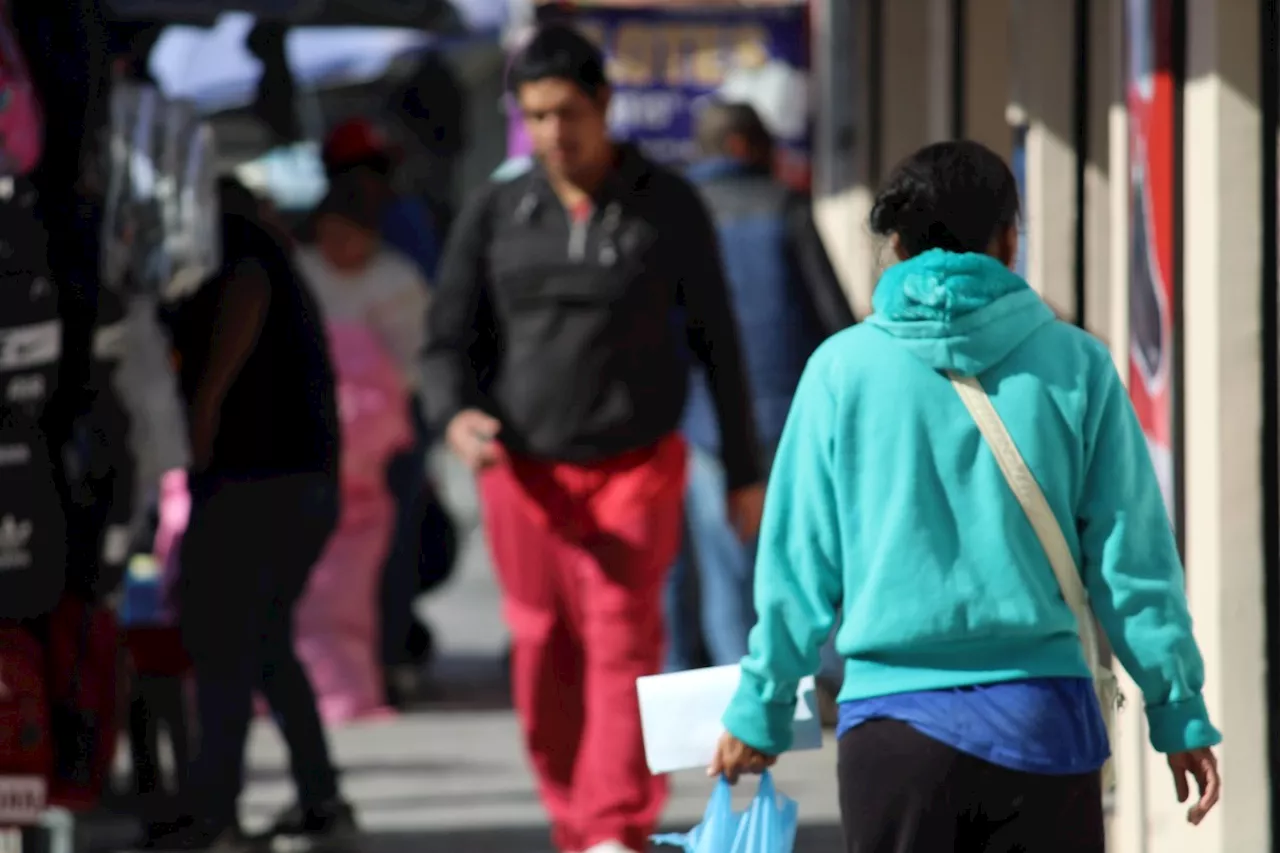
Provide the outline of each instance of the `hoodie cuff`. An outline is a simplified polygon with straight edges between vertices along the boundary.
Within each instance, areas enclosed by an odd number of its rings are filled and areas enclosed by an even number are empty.
[[[1222,735],[1210,722],[1203,697],[1198,694],[1187,699],[1156,706],[1147,706],[1146,710],[1151,744],[1157,752],[1171,754],[1218,745],[1222,740]]]
[[[725,729],[744,744],[770,756],[777,756],[787,751],[792,746],[796,701],[796,690],[788,691],[793,700],[789,703],[767,702],[762,697],[764,685],[757,676],[744,671],[735,695],[722,719]]]

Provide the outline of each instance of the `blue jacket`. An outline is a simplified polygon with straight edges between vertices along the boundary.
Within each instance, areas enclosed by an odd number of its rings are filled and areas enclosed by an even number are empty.
[[[1060,321],[1023,280],[990,257],[934,251],[890,267],[875,290],[873,315],[862,325],[832,338],[816,353],[806,369],[772,469],[756,567],[755,601],[759,616],[739,690],[725,716],[726,727],[742,741],[772,754],[788,748],[798,680],[819,668],[819,650],[842,611],[835,647],[847,662],[841,700],[1048,677],[1090,677],[1072,617],[1041,545],[945,370],[979,378],[1050,504],[1070,544],[1096,614],[1119,659],[1142,691],[1152,745],[1163,753],[1217,744],[1201,692],[1206,677],[1187,608],[1182,567],[1142,431],[1106,348],[1084,331]]]
[[[388,204],[382,223],[384,241],[416,263],[428,285],[434,285],[441,249],[441,241],[437,231],[435,220],[428,205],[422,199],[410,196],[397,196]]]
[[[765,450],[777,444],[798,380],[810,355],[827,336],[852,324],[853,316],[813,222],[809,199],[777,182],[769,174],[731,160],[709,160],[690,167],[687,174],[700,191],[715,221],[747,366],[758,436]],[[689,442],[712,453],[719,453],[719,426],[705,373],[698,368],[693,375],[682,429]]]

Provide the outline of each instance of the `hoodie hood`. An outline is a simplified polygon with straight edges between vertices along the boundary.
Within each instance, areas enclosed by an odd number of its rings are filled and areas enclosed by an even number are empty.
[[[1026,282],[994,258],[979,254],[960,254],[933,249],[888,268],[877,285],[873,297],[874,313],[865,321],[893,337],[932,368],[976,376],[1001,361],[1038,329],[1057,320],[1054,314]]]

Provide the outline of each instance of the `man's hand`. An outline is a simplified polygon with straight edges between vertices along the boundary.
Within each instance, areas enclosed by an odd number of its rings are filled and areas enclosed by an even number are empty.
[[[735,784],[743,773],[760,774],[777,763],[777,757],[767,755],[743,743],[727,731],[721,738],[717,747],[717,752],[707,772],[710,777],[723,775],[730,784]]]
[[[498,461],[499,455],[496,438],[501,428],[501,423],[478,409],[467,409],[455,415],[448,425],[446,431],[446,440],[449,447],[472,471],[477,473],[492,465]]]
[[[1193,825],[1198,825],[1216,804],[1220,796],[1221,782],[1216,757],[1209,747],[1168,755],[1168,763],[1174,779],[1178,802],[1185,803],[1191,795],[1188,779],[1188,774],[1195,779],[1199,792],[1199,799],[1189,809],[1186,820]]]
[[[751,541],[758,535],[761,523],[766,490],[763,483],[739,488],[730,492],[728,496],[728,506],[729,518],[740,538],[745,542]]]

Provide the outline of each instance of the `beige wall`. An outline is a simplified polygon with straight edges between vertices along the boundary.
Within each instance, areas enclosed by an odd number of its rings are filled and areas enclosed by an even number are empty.
[[[1261,118],[1258,103],[1258,0],[1188,0],[1188,69],[1184,95],[1184,258],[1186,551],[1188,591],[1209,674],[1205,695],[1216,721],[1227,734],[1220,756],[1228,787],[1221,808],[1194,834],[1178,819],[1182,810],[1153,784],[1148,819],[1153,828],[1152,851],[1262,851],[1270,849],[1265,677],[1266,665],[1260,447],[1261,426],[1260,295],[1261,270],[1260,189]]]
[[[1007,160],[1012,155],[1012,132],[1007,118],[1012,86],[1011,45],[1011,0],[970,0],[966,5],[966,34],[964,96],[965,100],[964,135],[989,147]]]
[[[1075,319],[1075,155],[1073,141],[1073,87],[1074,27],[1073,3],[1062,0],[1017,0],[1012,7],[1014,100],[1021,107],[1029,126],[1026,145],[1026,228],[1028,236],[1027,279],[1062,316]]]

